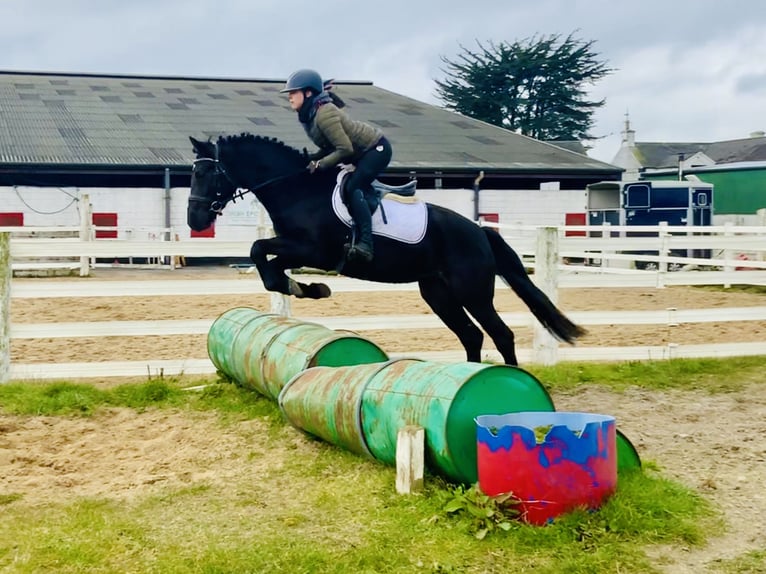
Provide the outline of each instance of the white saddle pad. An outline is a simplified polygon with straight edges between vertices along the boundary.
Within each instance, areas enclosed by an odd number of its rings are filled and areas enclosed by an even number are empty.
[[[372,217],[372,234],[383,236],[406,243],[415,244],[421,241],[425,236],[427,225],[427,205],[421,201],[406,203],[388,199],[384,197],[381,202],[382,206],[378,207]],[[335,188],[332,197],[332,205],[335,213],[340,220],[350,228],[353,220],[346,206],[341,199],[340,187],[346,172],[342,169],[338,175]],[[382,211],[385,211],[387,223],[383,222]]]

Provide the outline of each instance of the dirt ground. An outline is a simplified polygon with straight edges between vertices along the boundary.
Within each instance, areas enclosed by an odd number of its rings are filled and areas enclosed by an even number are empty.
[[[657,565],[669,573],[704,572],[720,559],[732,558],[751,550],[766,550],[766,446],[761,438],[766,434],[766,388],[758,381],[742,392],[712,395],[702,392],[648,392],[637,389],[620,395],[593,386],[575,395],[553,396],[557,409],[608,413],[616,416],[620,430],[631,439],[643,459],[657,463],[664,474],[697,490],[723,510],[728,528],[705,548],[673,549],[659,548],[652,551]],[[204,481],[222,481],[248,462],[235,453],[243,451],[247,434],[219,429],[211,416],[115,410],[91,419],[0,416],[0,494],[23,493],[26,499],[48,500],[87,495],[126,497],[140,495],[160,486]],[[170,297],[13,299],[11,313],[13,323],[125,320],[212,319],[229,308],[245,305],[269,311],[270,295],[209,297]],[[205,336],[76,339],[13,340],[10,360],[23,363],[178,358],[180,348],[185,358],[206,357]],[[562,289],[558,306],[565,312],[588,310],[643,310],[765,306],[766,295],[719,292],[693,288],[641,289],[604,289]],[[580,344],[586,346],[654,345],[668,343],[748,342],[766,340],[766,322],[751,322],[665,326],[607,326],[591,328]],[[292,301],[293,316],[376,315],[430,313],[416,292],[339,293],[324,301]],[[391,353],[459,348],[456,338],[445,329],[360,332]],[[98,271],[100,279],[147,277],[178,278],[237,277],[232,269],[209,270],[190,268],[174,272]],[[498,311],[526,311],[514,294],[502,292],[495,297]],[[516,338],[520,347],[530,346],[531,332],[519,328]]]
[[[212,295],[203,296],[109,297],[29,299],[13,299],[10,318],[14,324],[52,322],[170,320],[214,319],[231,307],[248,306],[267,312],[271,309],[271,295]],[[11,346],[11,360],[20,363],[125,360],[178,358],[180,348],[185,358],[203,358],[207,356],[205,335],[194,336],[114,337],[59,339],[14,340]],[[687,287],[672,287],[664,289],[620,289],[606,288],[564,289],[560,291],[558,305],[563,312],[603,310],[652,310],[763,306],[766,302],[766,295],[747,293],[727,293]],[[591,326],[587,335],[577,342],[583,346],[618,346],[752,342],[766,339],[766,321],[686,324],[677,326],[651,325],[615,325]],[[415,290],[398,292],[336,293],[324,300],[291,300],[292,313],[296,318],[331,316],[432,314]],[[461,349],[458,339],[445,327],[430,329],[360,331],[359,334],[372,340],[389,353]],[[131,280],[155,277],[164,279],[207,278],[258,281],[257,276],[241,274],[230,268],[193,267],[172,271],[133,270],[121,268],[95,270],[95,277],[101,280]],[[523,303],[508,288],[496,292],[495,305],[499,312],[529,312]],[[531,328],[514,329],[518,348],[530,348],[532,340]],[[494,349],[491,339],[486,338],[484,349]],[[44,279],[17,279],[13,281],[40,281]]]

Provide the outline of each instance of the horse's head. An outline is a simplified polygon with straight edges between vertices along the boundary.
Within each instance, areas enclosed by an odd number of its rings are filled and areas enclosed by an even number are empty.
[[[190,137],[197,158],[194,162],[191,179],[191,190],[187,213],[188,226],[197,232],[208,228],[229,202],[246,192],[237,192],[241,187],[258,195],[269,190],[287,179],[306,173],[307,152],[302,153],[273,138],[266,138],[249,134],[219,138],[217,142],[200,141]]]
[[[187,222],[190,228],[196,231],[201,231],[209,227],[234,195],[239,186],[234,183],[224,166],[220,161],[218,144],[209,141],[203,142],[190,137],[197,158],[193,164],[191,179],[191,189],[187,211]]]

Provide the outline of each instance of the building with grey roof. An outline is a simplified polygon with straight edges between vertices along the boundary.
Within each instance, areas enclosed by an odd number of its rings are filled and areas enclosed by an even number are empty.
[[[0,185],[151,187],[164,187],[169,174],[172,186],[187,186],[193,154],[188,137],[207,138],[247,132],[278,138],[297,148],[312,147],[280,89],[285,80],[131,76],[115,75],[0,71]],[[393,143],[394,157],[382,180],[397,184],[415,175],[423,187],[470,188],[480,171],[486,174],[482,186],[495,189],[539,189],[541,183],[557,181],[562,189],[584,189],[588,183],[619,178],[622,169],[554,144],[542,142],[394,93],[367,82],[338,81],[335,88],[353,117],[379,126]]]
[[[748,137],[732,140],[708,142],[636,142],[635,131],[631,127],[627,114],[623,130],[621,146],[611,163],[626,169],[625,178],[636,179],[639,173],[660,169],[678,169],[679,164],[683,170],[744,162],[759,162],[766,161],[766,134],[762,131],[753,131]]]

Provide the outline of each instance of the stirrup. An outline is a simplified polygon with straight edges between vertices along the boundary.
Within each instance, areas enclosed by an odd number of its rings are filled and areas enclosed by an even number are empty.
[[[344,244],[344,250],[347,261],[357,261],[370,262],[374,257],[373,250],[364,244],[354,243],[356,244]]]

